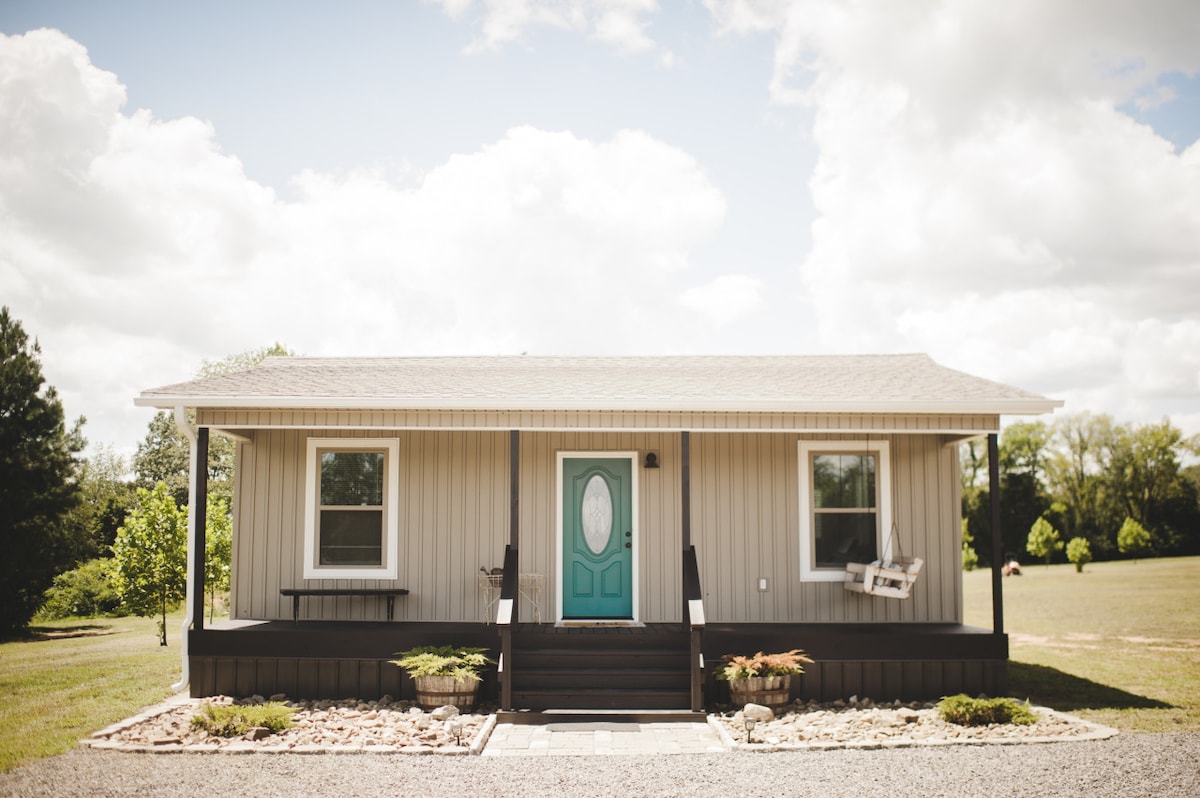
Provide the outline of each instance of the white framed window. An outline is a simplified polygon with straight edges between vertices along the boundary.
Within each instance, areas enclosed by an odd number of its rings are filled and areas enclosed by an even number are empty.
[[[304,579],[393,579],[397,577],[399,512],[398,439],[308,438],[306,459],[304,553]]]
[[[799,441],[800,485],[800,571],[802,581],[843,581],[846,562],[869,562],[890,558],[884,543],[885,532],[891,528],[890,451],[888,441]]]

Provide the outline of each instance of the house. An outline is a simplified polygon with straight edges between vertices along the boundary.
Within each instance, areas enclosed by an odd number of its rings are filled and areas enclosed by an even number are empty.
[[[205,518],[193,514],[185,672],[193,695],[285,693],[294,697],[410,696],[413,687],[388,660],[415,643],[484,644],[503,657],[484,685],[506,709],[585,708],[700,708],[721,698],[711,671],[724,653],[803,648],[816,660],[792,691],[803,697],[935,698],[948,693],[1004,693],[1008,652],[997,572],[993,630],[963,625],[958,443],[985,435],[994,448],[1002,416],[1050,413],[1060,402],[940,366],[925,355],[884,356],[269,358],[251,370],[147,390],[135,403],[170,410],[194,441],[192,507],[205,507],[205,482],[194,478],[212,432],[236,440],[231,621],[209,627],[202,612]],[[847,563],[889,561],[917,557],[925,563],[905,599],[846,587]]]

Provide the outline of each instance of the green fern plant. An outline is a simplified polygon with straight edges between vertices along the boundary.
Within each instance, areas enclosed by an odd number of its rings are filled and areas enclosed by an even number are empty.
[[[400,659],[389,661],[405,670],[412,679],[423,676],[452,676],[457,682],[472,681],[477,682],[481,680],[480,672],[495,661],[486,655],[488,649],[479,647],[445,646],[419,646],[398,654]]]

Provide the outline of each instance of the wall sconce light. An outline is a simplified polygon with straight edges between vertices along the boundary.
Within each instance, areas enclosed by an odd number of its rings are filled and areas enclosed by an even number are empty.
[[[657,453],[653,452],[646,452],[644,463],[644,468],[649,469],[656,469],[660,467]]]
[[[758,722],[752,718],[744,718],[743,722],[746,733],[746,740],[747,744],[752,743],[752,732]]]

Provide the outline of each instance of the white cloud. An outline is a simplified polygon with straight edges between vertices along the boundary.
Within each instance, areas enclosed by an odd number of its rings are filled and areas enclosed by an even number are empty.
[[[689,289],[681,296],[680,301],[683,305],[696,311],[721,328],[747,317],[764,306],[763,292],[764,286],[762,281],[749,275],[733,274],[718,277],[707,284]]]
[[[1064,2],[866,4],[711,0],[709,5],[722,32],[769,32],[777,38],[772,93],[776,101],[810,104],[820,156],[810,185],[818,215],[802,275],[827,348],[858,351],[923,350],[952,365],[1038,390],[1097,403],[1072,408],[1155,417],[1167,406],[1200,409],[1197,309],[1200,303],[1200,143],[1177,155],[1170,143],[1116,109],[1125,102],[1168,99],[1157,81],[1173,69],[1193,75],[1200,67],[1194,35],[1200,28],[1200,6],[1190,2],[1129,6],[1118,3]]]
[[[456,155],[422,176],[395,177],[368,170],[337,176],[308,171],[295,177],[296,201],[286,202],[246,177],[238,160],[220,151],[212,125],[190,118],[160,121],[147,111],[123,113],[124,92],[116,77],[91,66],[84,48],[58,32],[0,38],[0,199],[0,296],[43,347],[46,379],[60,388],[71,416],[86,412],[93,441],[129,449],[144,433],[148,412],[131,408],[132,398],[143,389],[190,377],[203,361],[279,341],[304,354],[363,354],[648,351],[687,342],[692,322],[674,300],[692,250],[722,223],[726,202],[693,157],[640,131],[622,131],[601,142],[521,126],[475,152]]]
[[[659,62],[664,66],[674,65],[674,55],[659,46],[646,32],[648,24],[645,18],[659,10],[657,0],[482,0],[478,4],[472,0],[432,0],[442,6],[451,19],[461,20],[474,12],[481,35],[468,48],[469,52],[499,49],[508,43],[524,41],[536,28],[552,28],[584,34],[623,53],[641,53],[659,50]]]

